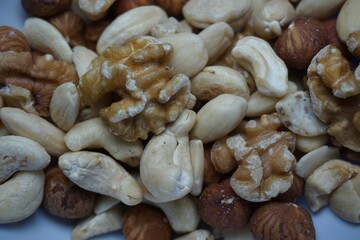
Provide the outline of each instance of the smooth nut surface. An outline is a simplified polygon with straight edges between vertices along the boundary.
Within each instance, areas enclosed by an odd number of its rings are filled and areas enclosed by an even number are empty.
[[[359,11],[357,11],[360,7],[360,2],[356,0],[345,0],[347,1],[343,4],[341,9],[338,15],[336,26],[337,33],[340,39],[344,42],[345,42],[348,37],[350,33],[360,30],[360,21],[357,15]]]

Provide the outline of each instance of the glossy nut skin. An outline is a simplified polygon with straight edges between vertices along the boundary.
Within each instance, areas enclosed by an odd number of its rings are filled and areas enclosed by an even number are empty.
[[[95,205],[96,195],[95,193],[87,191],[79,187],[69,180],[62,172],[58,167],[48,170],[45,176],[45,183],[44,192],[43,205],[46,210],[53,215],[69,219],[77,219],[86,217],[91,214]]]
[[[26,12],[30,15],[43,18],[50,17],[62,12],[68,8],[69,8],[71,4],[71,0],[22,0],[21,2],[22,6]]]

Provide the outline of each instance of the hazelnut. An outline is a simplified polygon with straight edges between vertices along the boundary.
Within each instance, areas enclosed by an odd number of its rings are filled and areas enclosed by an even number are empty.
[[[184,5],[189,1],[187,0],[154,0],[156,5],[157,5],[164,9],[170,16],[179,17],[182,15],[182,9]]]
[[[51,169],[46,173],[45,178],[44,194],[43,201],[43,205],[46,210],[53,215],[69,219],[75,219],[82,218],[86,217],[91,214],[95,206],[96,194],[92,192],[87,191],[79,187],[69,180],[62,172],[60,168],[56,167]]]
[[[151,0],[119,0],[114,3],[113,8],[116,15],[119,15],[127,11],[137,7],[149,5],[153,5],[155,1]]]
[[[204,189],[199,198],[199,210],[201,219],[212,227],[217,228],[240,228],[246,225],[250,218],[252,211],[252,203],[242,199],[233,191],[230,185],[230,180],[226,179],[219,183],[215,183],[210,185]]]
[[[90,23],[86,28],[85,30],[84,37],[86,42],[86,46],[91,49],[95,51],[96,51],[96,46],[97,42],[100,37],[102,33],[112,21],[105,19],[101,19],[101,20],[94,22]]]
[[[278,56],[289,66],[298,69],[303,70],[307,68],[311,60],[322,48],[326,46],[328,41],[326,28],[321,22],[315,19],[303,17],[297,17],[289,26],[280,36],[277,40],[275,44],[274,49]]]
[[[60,13],[64,11],[69,8],[71,4],[71,0],[22,0],[21,2],[22,6],[26,12],[30,15],[43,18],[50,17]]]
[[[172,230],[165,215],[159,210],[155,208],[148,206],[144,204],[140,204],[130,208],[124,215],[123,219],[122,228],[124,235],[125,239],[130,240],[167,240],[171,239]]]
[[[203,184],[206,185],[219,182],[223,175],[218,172],[216,170],[211,160],[211,146],[204,146],[204,167]]]
[[[285,192],[284,193],[280,193],[276,198],[274,198],[275,201],[286,202],[295,202],[303,193],[304,188],[305,180],[294,173],[293,174],[293,183],[291,187]]]
[[[350,57],[350,54],[348,50],[346,45],[341,41],[337,34],[336,29],[336,18],[330,18],[332,19],[328,19],[322,22],[324,25],[326,29],[328,37],[328,44],[330,44],[336,47],[341,51],[342,55],[346,57]]]
[[[256,209],[251,218],[249,224],[250,229],[255,238],[264,240],[271,239],[315,239],[315,231],[311,215],[304,208],[293,203],[268,202]]]
[[[8,26],[0,26],[0,52],[14,51],[15,52],[28,52],[30,51],[30,47],[23,33],[16,29],[12,27]]]

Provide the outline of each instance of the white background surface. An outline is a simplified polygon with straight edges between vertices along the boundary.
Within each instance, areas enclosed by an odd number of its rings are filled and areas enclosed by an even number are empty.
[[[41,209],[39,209],[35,214],[27,219],[17,223],[0,225],[0,240],[66,240],[71,239],[71,232],[76,222],[64,220],[51,216]],[[312,215],[315,227],[317,240],[360,240],[360,225],[352,224],[342,220],[332,213],[328,207],[326,207],[317,213]],[[9,25],[18,28],[20,31],[23,27],[26,16],[20,5],[20,0],[0,0],[0,25]],[[120,240],[122,239],[120,230],[113,233],[96,237],[92,239],[105,240]],[[298,201],[303,206],[307,207],[303,200]]]

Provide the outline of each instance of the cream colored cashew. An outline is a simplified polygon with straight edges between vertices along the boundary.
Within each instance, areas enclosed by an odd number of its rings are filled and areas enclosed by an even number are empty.
[[[265,3],[259,14],[255,18],[254,25],[254,29],[257,35],[264,39],[273,39],[281,35],[282,29],[292,22],[295,17],[295,10],[292,4],[287,0],[271,0]]]
[[[50,103],[49,109],[51,118],[58,127],[64,131],[68,131],[74,124],[76,120],[79,113],[80,105],[80,99],[78,90],[75,84],[71,82],[67,82],[60,85],[54,90]]]
[[[78,151],[80,152],[71,152],[63,154],[59,158],[58,163],[64,174],[73,182],[79,186],[89,191],[92,191],[118,199],[126,205],[135,205],[141,203],[143,196],[143,191],[136,181],[125,169],[109,156],[100,153],[94,152]]]
[[[283,124],[294,133],[303,136],[316,136],[321,135],[326,133],[328,126],[319,119],[317,117],[314,113],[312,109],[310,96],[307,92],[303,91],[298,91],[288,95],[277,102],[275,107],[279,117]]]
[[[99,195],[101,196],[98,196],[96,201],[94,209],[94,213],[97,214],[97,215],[106,211],[113,207],[119,203],[120,203],[120,200],[109,196],[103,195]]]
[[[244,98],[237,96],[229,94],[222,94],[211,100],[204,105],[197,114],[196,118],[196,122],[191,132],[193,138],[202,140],[204,143],[208,143],[220,138],[224,136],[236,128],[240,123],[244,117],[246,113],[247,109],[247,102]]]
[[[20,170],[42,170],[49,164],[51,159],[49,154],[46,151],[43,146],[32,140],[24,137],[18,136],[2,136],[0,139],[0,183],[4,181],[8,178],[14,173]]]
[[[144,6],[135,8],[124,13],[117,17],[104,31],[101,35],[97,43],[96,49],[98,54],[102,54],[106,48],[112,45],[125,43],[128,40],[133,37],[147,35],[151,30],[153,26],[159,23],[167,20],[167,15],[164,10],[157,6]]]
[[[208,54],[208,60],[207,65],[210,65],[214,63],[225,51],[231,44],[234,37],[234,32],[230,25],[224,22],[219,22],[211,25],[206,28],[199,33],[198,35],[204,40],[205,44]]]
[[[212,234],[209,230],[203,229],[199,229],[192,231],[193,232],[187,234],[180,237],[175,238],[174,240],[214,240],[214,238]]]
[[[260,38],[249,36],[241,39],[237,42],[231,53],[237,62],[241,66],[251,73],[254,78],[256,85],[258,91],[266,96],[275,97],[282,97],[286,95],[288,91],[288,71],[285,64],[276,54],[268,42]]]
[[[296,163],[295,171],[297,175],[305,179],[319,167],[326,162],[332,159],[335,159],[339,158],[340,153],[339,148],[334,147],[330,147],[326,145],[321,147],[320,147],[306,154],[298,160],[297,165]]]
[[[169,125],[164,132],[151,138],[145,147],[140,162],[140,176],[142,182],[147,189],[154,197],[163,201],[169,201],[181,198],[190,192],[193,184],[193,172],[191,164],[188,133],[195,123],[196,113],[190,110],[184,110],[175,122]]]
[[[312,137],[308,137],[304,136],[296,135],[296,149],[302,152],[307,153],[308,153],[322,146],[326,145],[326,144],[329,140],[329,136],[328,134],[325,134],[321,135]]]
[[[39,51],[43,53],[47,53],[52,55],[59,60],[63,60],[68,62],[72,62],[72,51],[68,43],[61,33],[52,25],[48,22],[42,19],[33,17],[34,18],[28,18],[25,22],[24,28],[23,32],[32,49]]]
[[[12,134],[21,136],[29,138],[42,145],[50,155],[55,156],[59,156],[64,153],[68,151],[64,141],[64,137],[65,133],[44,119],[36,115],[29,113],[17,108],[4,107],[0,109],[0,117],[7,130]]]
[[[99,235],[115,231],[121,229],[122,227],[123,216],[122,211],[119,206],[115,206],[108,210],[97,215],[93,215],[87,218],[76,225],[72,232],[72,240],[85,240],[93,237]]]
[[[332,193],[329,201],[329,205],[331,209],[335,214],[344,219],[350,222],[356,223],[360,223],[360,174],[358,174],[341,185]]]
[[[319,167],[306,179],[305,186],[304,194],[307,204],[312,212],[316,212],[321,208],[328,204],[329,198],[331,193],[342,184],[359,173],[360,171],[360,167],[347,162],[343,160],[334,159],[326,162]]]
[[[115,1],[116,0],[78,0],[78,3],[79,7],[90,20],[95,21],[100,19],[105,16],[108,10]]]
[[[17,222],[26,218],[33,214],[41,204],[43,197],[43,193],[45,178],[43,171],[22,171],[16,173],[12,178],[0,185],[0,224],[5,223]]]
[[[77,46],[73,48],[73,61],[75,65],[79,78],[80,78],[89,70],[88,68],[92,60],[96,58],[98,56],[96,53],[89,49],[83,46]]]
[[[336,23],[336,27],[337,35],[340,39],[341,41],[346,42],[347,39],[350,33],[360,30],[360,20],[358,16],[360,7],[360,1],[356,0],[346,0],[341,9],[338,15]]]
[[[172,201],[163,203],[151,203],[158,207],[163,211],[166,216],[168,220],[170,225],[175,232],[179,233],[183,233],[193,231],[196,229],[200,221],[200,217],[199,215],[197,206],[194,198],[188,195],[184,197],[177,200]]]
[[[75,151],[79,151],[88,148],[103,148],[110,153],[112,157],[134,167],[139,165],[139,161],[143,151],[143,147],[142,142],[138,140],[134,142],[128,142],[112,134],[111,133],[105,123],[99,118],[94,118],[76,124],[67,132],[64,138],[66,145],[70,150]]]
[[[194,180],[193,185],[191,190],[191,194],[195,196],[199,195],[201,193],[203,185],[204,165],[204,149],[203,144],[201,140],[191,140],[190,143],[190,156],[193,172]]]
[[[341,7],[345,1],[346,0],[315,0],[317,1],[311,0],[301,0],[297,6],[295,11],[297,16],[302,16],[315,18],[321,20],[328,18],[334,15]]]
[[[208,52],[206,47],[205,42],[201,37],[193,33],[178,33],[173,35],[161,38],[160,37],[160,41],[171,44],[173,48],[173,52],[164,58],[164,62],[171,67],[173,67],[173,74],[177,74],[181,73],[185,74],[189,77],[193,76],[202,70],[206,65],[208,61]]]

